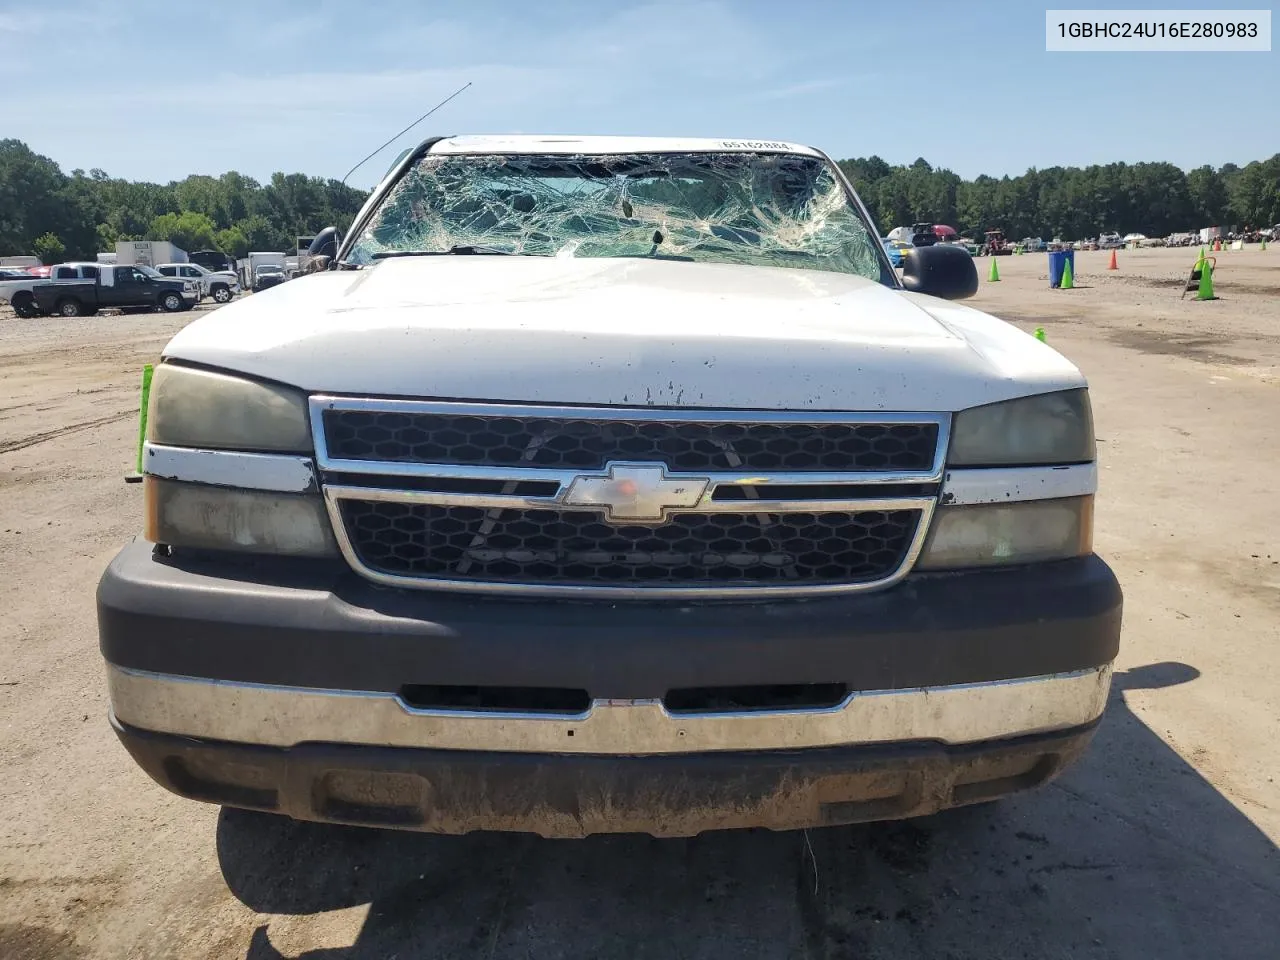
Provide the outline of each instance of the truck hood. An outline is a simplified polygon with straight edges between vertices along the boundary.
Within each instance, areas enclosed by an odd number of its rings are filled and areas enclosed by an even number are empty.
[[[163,355],[294,385],[310,392],[541,403],[760,409],[941,412],[1085,384],[1078,370],[1052,349],[994,317],[957,304],[893,289],[858,276],[808,270],[637,259],[587,259],[484,256],[441,256],[387,260],[362,270],[316,273],[254,295],[195,320],[172,340]]]

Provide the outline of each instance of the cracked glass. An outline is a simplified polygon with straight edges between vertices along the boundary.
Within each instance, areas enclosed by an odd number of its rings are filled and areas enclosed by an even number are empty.
[[[871,232],[827,161],[806,155],[739,152],[692,152],[643,155],[425,155],[394,185],[349,252],[347,262],[363,266],[389,256],[459,253],[578,257],[634,257],[810,269],[855,274],[885,283],[877,236]]]

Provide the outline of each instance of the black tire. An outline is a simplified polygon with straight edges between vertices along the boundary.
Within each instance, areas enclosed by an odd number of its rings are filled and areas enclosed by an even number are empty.
[[[159,301],[159,306],[166,312],[179,312],[185,308],[185,301],[181,294],[170,291],[162,294]]]
[[[211,294],[214,301],[220,304],[224,304],[228,302],[233,298],[229,287],[223,284],[219,284],[212,287]]]
[[[33,296],[28,292],[21,292],[12,299],[12,306],[16,314],[20,318],[32,318],[39,315],[39,310],[36,305]]]
[[[60,317],[71,318],[82,316],[84,312],[82,306],[79,301],[73,298],[65,298],[57,302],[55,311]]]

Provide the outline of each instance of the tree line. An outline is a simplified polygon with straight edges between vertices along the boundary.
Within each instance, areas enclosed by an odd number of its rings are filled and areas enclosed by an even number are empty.
[[[1280,153],[1267,160],[1184,171],[1169,163],[1114,164],[1030,170],[1018,177],[964,179],[921,158],[906,166],[893,166],[877,156],[839,161],[882,230],[923,221],[949,224],[972,236],[998,226],[1009,236],[1078,239],[1113,231],[1158,236],[1210,226],[1262,227],[1280,223]],[[240,258],[252,250],[290,250],[296,239],[333,224],[345,230],[368,195],[331,179],[276,172],[265,185],[235,171],[216,176],[195,175],[165,185],[114,178],[99,169],[63,172],[58,164],[15,139],[0,140],[0,255],[37,254],[46,264],[62,259],[92,259],[98,251],[113,250],[117,241],[135,239],[170,240],[185,250],[216,249]]]
[[[368,194],[331,179],[275,172],[266,185],[233,170],[218,177],[195,175],[165,185],[114,178],[100,169],[64,171],[52,160],[33,152],[21,140],[0,140],[0,255],[36,254],[47,264],[62,259],[93,259],[98,251],[114,250],[117,241],[136,239],[169,240],[186,251],[216,249],[239,258],[251,251],[292,251],[297,237],[311,235],[328,225],[348,226]]]
[[[1032,169],[1020,176],[996,178],[984,175],[967,181],[948,170],[933,168],[923,157],[908,166],[892,166],[877,156],[838,161],[883,231],[922,222],[951,225],[978,238],[985,229],[1000,228],[1011,238],[1034,236],[1072,240],[1096,237],[1102,232],[1141,233],[1155,238],[1211,226],[1259,229],[1280,223],[1280,152],[1265,161],[1255,161],[1242,168],[1229,163],[1220,168],[1204,165],[1188,172],[1164,162]]]

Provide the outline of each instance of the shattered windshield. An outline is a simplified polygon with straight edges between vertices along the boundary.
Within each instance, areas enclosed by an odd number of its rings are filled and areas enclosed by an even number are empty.
[[[426,155],[396,183],[354,244],[345,261],[363,266],[393,255],[477,253],[573,257],[636,257],[803,268],[855,274],[885,282],[878,239],[853,206],[829,164],[820,158],[796,154],[716,153],[701,152],[642,155],[563,156],[551,155]]]

